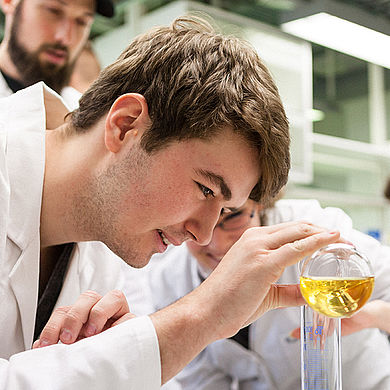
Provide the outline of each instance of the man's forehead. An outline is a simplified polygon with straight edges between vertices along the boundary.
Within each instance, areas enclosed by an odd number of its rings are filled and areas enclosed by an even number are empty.
[[[91,16],[92,17],[94,16],[97,5],[97,0],[43,0],[43,3],[54,4],[65,7],[70,7],[74,8],[76,7],[87,16]]]

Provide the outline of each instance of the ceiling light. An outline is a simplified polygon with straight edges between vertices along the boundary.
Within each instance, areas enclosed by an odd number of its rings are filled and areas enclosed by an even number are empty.
[[[390,43],[390,27],[386,28],[380,28],[384,25],[382,18],[376,17],[377,22],[374,29],[371,18],[374,16],[354,7],[350,7],[346,5],[335,4],[335,2],[322,0],[321,2],[314,2],[315,7],[307,8],[302,12],[302,16],[299,16],[299,8],[291,14],[290,21],[287,13],[281,26],[282,30],[291,34],[312,42],[384,67],[390,68],[390,57],[389,53]],[[388,27],[390,23],[387,21]]]

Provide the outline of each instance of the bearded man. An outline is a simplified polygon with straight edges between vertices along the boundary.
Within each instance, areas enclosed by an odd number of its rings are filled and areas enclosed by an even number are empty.
[[[109,0],[31,0],[3,0],[1,6],[6,18],[4,38],[0,46],[0,97],[8,96],[17,91],[41,81],[63,96],[71,108],[75,108],[74,95],[63,93],[65,88],[68,84],[75,62],[87,42],[94,17],[95,12],[107,17],[113,16],[113,3]],[[73,96],[72,100],[68,100],[66,96]]]

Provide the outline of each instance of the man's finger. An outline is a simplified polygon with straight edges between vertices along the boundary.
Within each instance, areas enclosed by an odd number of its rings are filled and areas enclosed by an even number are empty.
[[[285,285],[279,284],[275,284],[270,287],[275,290],[274,295],[275,296],[274,301],[274,308],[293,307],[300,306],[306,303],[301,293],[299,284],[293,284]]]
[[[265,233],[270,234],[275,233],[288,228],[293,227],[299,224],[312,225],[310,222],[305,221],[301,220],[303,221],[292,221],[275,224],[267,226],[263,226],[259,229],[262,229]]]
[[[132,313],[127,313],[112,324],[112,327],[117,325],[121,323],[136,317],[136,315]]]
[[[109,319],[114,321],[117,320],[125,314],[129,313],[129,309],[127,301],[122,291],[118,290],[113,290],[108,293],[92,307],[89,314],[88,321],[86,322],[84,331],[86,337],[88,337],[101,332]]]
[[[320,248],[335,242],[339,240],[340,235],[339,232],[321,232],[302,239],[299,239],[284,245],[274,251],[274,253],[272,257],[279,267],[283,267],[283,268],[296,263],[304,257],[310,255]]]
[[[78,337],[83,326],[88,320],[90,311],[99,300],[102,299],[101,295],[93,291],[89,290],[81,294],[75,304],[70,308],[65,317],[62,324],[62,328],[60,334],[60,341],[66,344],[70,344],[76,341],[77,337]]]
[[[277,249],[282,246],[288,243],[297,242],[311,236],[319,234],[324,232],[328,232],[328,230],[321,227],[313,225],[303,222],[278,230],[271,234],[266,237],[265,242],[267,245],[268,249]]]
[[[300,328],[296,328],[292,331],[291,332],[289,336],[293,338],[300,339],[301,331],[301,329]]]
[[[63,326],[63,323],[68,311],[70,310],[70,306],[65,306],[63,307],[59,307],[54,310],[51,315],[48,322],[42,331],[38,341],[37,339],[33,344],[33,348],[38,348],[50,345],[55,344],[59,341],[60,336],[60,332]]]

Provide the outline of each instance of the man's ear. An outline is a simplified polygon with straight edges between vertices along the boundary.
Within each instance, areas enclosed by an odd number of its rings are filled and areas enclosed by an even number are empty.
[[[113,104],[106,118],[105,125],[105,142],[107,149],[116,154],[126,142],[132,142],[142,135],[148,128],[151,122],[148,113],[148,108],[146,100],[142,95],[135,93],[130,93],[119,96]]]

